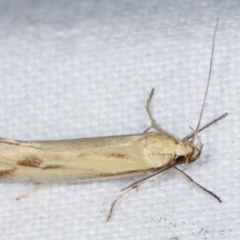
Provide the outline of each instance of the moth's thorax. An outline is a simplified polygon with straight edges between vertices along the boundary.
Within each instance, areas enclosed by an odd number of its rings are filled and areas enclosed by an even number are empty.
[[[190,163],[196,160],[200,156],[202,146],[200,142],[195,145],[187,140],[183,140],[175,138],[172,134],[152,133],[143,135],[138,141],[140,144],[147,161],[154,167],[159,167],[163,165],[163,164],[167,164],[174,160],[180,156],[184,157],[184,163]]]

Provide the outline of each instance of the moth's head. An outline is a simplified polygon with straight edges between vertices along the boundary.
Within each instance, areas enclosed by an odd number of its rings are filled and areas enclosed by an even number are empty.
[[[197,159],[199,158],[203,146],[199,138],[196,144],[192,143],[191,141],[185,140],[179,140],[177,146],[175,154],[176,154],[176,158],[175,159],[183,164],[189,164],[193,162]]]

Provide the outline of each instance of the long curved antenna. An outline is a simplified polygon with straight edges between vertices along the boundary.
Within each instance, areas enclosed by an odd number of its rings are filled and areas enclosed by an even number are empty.
[[[197,133],[198,133],[204,130],[210,126],[214,124],[220,120],[224,118],[229,114],[227,113],[224,114],[217,118],[213,120],[199,129]],[[195,131],[192,132],[183,138],[185,140],[187,140],[193,137],[194,137]]]
[[[205,92],[205,93],[202,106],[200,114],[199,119],[195,132],[197,133],[199,130],[199,129],[201,122],[205,106],[208,93],[208,91],[210,83],[212,71],[213,60],[215,45],[215,40],[218,26],[219,18],[217,18],[217,20],[214,32],[212,44],[212,48],[211,55],[209,71],[207,85]],[[193,142],[194,140],[194,135],[193,137]]]

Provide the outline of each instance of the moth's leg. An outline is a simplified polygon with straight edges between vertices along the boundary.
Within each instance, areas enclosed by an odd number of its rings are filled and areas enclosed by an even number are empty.
[[[33,192],[38,190],[44,187],[45,187],[45,186],[50,184],[50,182],[45,182],[47,183],[42,183],[34,186],[34,187],[23,193],[23,194],[16,198],[16,200],[19,200],[25,197],[26,197]]]
[[[154,88],[153,88],[147,100],[146,107],[147,112],[151,122],[151,126],[144,131],[144,133],[148,131],[152,128],[160,132],[165,132],[157,123],[154,119],[151,112],[150,106],[151,102],[154,92]]]
[[[152,126],[148,127],[143,133],[145,133],[149,131],[152,127]]]
[[[177,165],[183,163],[184,159],[183,157],[182,161],[178,162],[173,162],[175,163],[168,164],[160,168],[153,173],[153,174],[146,177],[137,181],[136,181],[130,185],[125,188],[121,190],[120,194],[116,196],[112,203],[111,202],[109,213],[107,219],[108,220],[110,219],[113,211],[113,209],[118,200],[123,197],[126,193],[135,188],[136,188],[147,181],[170,169],[175,167]]]
[[[109,221],[112,215],[113,209],[118,200],[124,196],[127,193],[131,190],[138,187],[139,186],[148,180],[149,180],[155,177],[161,173],[167,170],[172,167],[168,167],[164,168],[155,172],[155,173],[151,175],[137,181],[136,181],[130,185],[125,188],[121,190],[120,194],[116,196],[112,203],[111,202],[110,208],[107,219],[107,221]]]
[[[136,180],[135,179],[131,177],[130,179],[134,182],[132,183],[136,183]],[[136,188],[136,192],[138,192],[138,185]]]
[[[127,188],[126,190],[121,192],[120,194],[116,196],[112,203],[111,202],[110,208],[107,219],[107,221],[109,221],[112,215],[113,209],[118,200],[124,196],[125,194],[131,190],[133,189],[131,188]]]
[[[206,192],[215,198],[221,203],[222,202],[220,198],[215,194],[209,190],[205,188],[196,182],[188,175],[181,170],[176,167],[172,168],[184,176],[188,181],[193,183],[197,186],[202,190]]]

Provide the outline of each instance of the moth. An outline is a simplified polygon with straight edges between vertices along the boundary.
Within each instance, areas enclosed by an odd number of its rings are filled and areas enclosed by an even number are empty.
[[[76,182],[89,180],[132,176],[141,173],[150,173],[152,174],[140,180],[134,182],[119,193],[111,204],[107,220],[111,218],[113,209],[117,201],[129,191],[136,188],[145,182],[170,169],[174,169],[183,175],[189,180],[221,202],[220,198],[212,192],[203,187],[197,183],[190,177],[176,166],[183,164],[189,164],[197,160],[201,153],[203,146],[198,135],[198,133],[226,116],[227,112],[200,129],[200,125],[205,105],[210,82],[216,32],[218,24],[218,19],[214,33],[210,65],[209,76],[198,124],[195,130],[183,139],[179,139],[159,126],[153,118],[150,108],[150,104],[154,93],[154,88],[147,100],[146,109],[151,122],[151,127],[147,129],[144,133],[131,135],[113,136],[88,138],[64,140],[52,141],[23,141],[0,138],[0,181],[14,182],[29,181],[40,183],[17,198],[20,199],[26,196],[32,192],[48,184],[56,182]],[[152,127],[156,132],[148,132]]]

